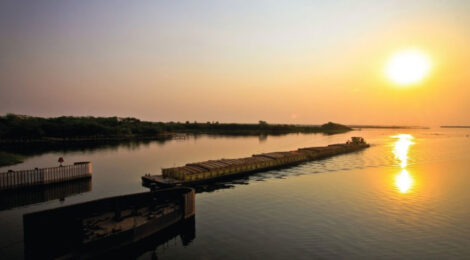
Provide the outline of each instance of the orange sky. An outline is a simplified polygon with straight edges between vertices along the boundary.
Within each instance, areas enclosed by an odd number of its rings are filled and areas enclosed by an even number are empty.
[[[13,1],[1,1],[0,11],[0,113],[15,113],[44,116],[74,115],[129,116],[158,121],[187,121],[254,122],[261,120],[279,123],[315,124],[330,121],[352,124],[421,125],[433,126],[446,124],[469,125],[470,97],[470,50],[470,5],[464,1],[358,1],[327,3],[320,1],[202,1],[182,1],[177,3],[148,1],[128,1],[117,4],[106,1],[84,1],[70,2],[36,1],[27,5]],[[406,87],[399,87],[384,76],[384,65],[394,52],[411,47],[419,49],[431,56],[432,71],[422,82]]]

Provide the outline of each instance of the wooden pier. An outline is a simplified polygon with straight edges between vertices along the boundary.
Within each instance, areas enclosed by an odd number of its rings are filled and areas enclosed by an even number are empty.
[[[245,158],[233,159],[210,160],[205,162],[189,163],[184,166],[171,168],[162,169],[162,175],[152,175],[148,174],[142,177],[143,185],[151,187],[155,185],[161,187],[165,187],[185,184],[188,185],[211,181],[217,179],[229,177],[259,171],[261,171],[293,165],[308,161],[320,159],[336,155],[353,152],[367,148],[369,145],[360,137],[353,137],[352,140],[342,144],[334,144],[323,147],[312,147],[302,148],[292,151],[257,154]]]
[[[27,170],[15,171],[11,171],[0,173],[0,190],[7,190],[35,186],[64,182],[78,179],[91,178],[92,174],[92,162],[76,162],[72,165],[69,165],[56,167]]]

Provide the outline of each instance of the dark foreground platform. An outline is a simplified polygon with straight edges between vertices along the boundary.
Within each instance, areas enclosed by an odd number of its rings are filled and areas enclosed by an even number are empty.
[[[195,193],[192,188],[181,187],[149,192],[113,197],[27,214],[23,216],[24,229],[25,259],[77,259],[102,258],[113,254],[123,248],[127,248],[177,224],[193,219],[195,214]]]

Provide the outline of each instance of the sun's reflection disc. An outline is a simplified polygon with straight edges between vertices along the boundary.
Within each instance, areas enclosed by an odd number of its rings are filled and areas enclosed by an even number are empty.
[[[400,173],[395,176],[395,185],[398,190],[402,193],[406,193],[410,191],[414,183],[414,179],[413,178],[406,169],[402,169],[402,170]]]

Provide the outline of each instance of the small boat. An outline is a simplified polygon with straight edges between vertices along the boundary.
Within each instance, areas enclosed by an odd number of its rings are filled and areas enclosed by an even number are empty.
[[[66,259],[73,258],[90,258],[101,257],[151,236],[176,224],[193,218],[195,213],[195,193],[193,189],[184,187],[173,188],[108,198],[27,214],[23,216],[25,239],[25,258],[30,259],[47,258],[45,259],[58,258]]]

